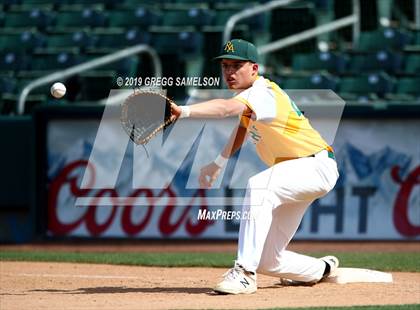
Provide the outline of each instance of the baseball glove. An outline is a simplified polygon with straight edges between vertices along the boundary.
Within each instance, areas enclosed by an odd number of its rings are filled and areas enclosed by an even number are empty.
[[[151,91],[143,91],[135,90],[134,93],[127,97],[122,106],[121,117],[121,123],[123,128],[130,138],[134,143],[143,145],[149,142],[155,135],[175,121],[176,117],[172,117],[171,106],[174,102],[165,96],[157,92]]]

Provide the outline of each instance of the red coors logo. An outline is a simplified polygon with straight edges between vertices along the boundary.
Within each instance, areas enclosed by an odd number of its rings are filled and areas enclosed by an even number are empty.
[[[420,185],[420,166],[417,166],[413,171],[409,173],[405,180],[402,180],[399,175],[400,167],[396,166],[392,168],[391,174],[393,179],[396,183],[400,184],[400,189],[395,200],[394,206],[394,210],[393,214],[394,224],[399,233],[405,236],[410,237],[414,237],[420,234],[420,226],[415,226],[410,223],[408,213],[409,201],[411,193],[416,185]]]
[[[53,181],[50,186],[48,205],[48,228],[54,235],[64,235],[68,234],[85,222],[87,229],[92,236],[99,236],[105,232],[111,225],[115,219],[117,207],[123,208],[121,219],[121,229],[129,236],[134,236],[139,234],[146,228],[149,223],[155,208],[154,205],[160,199],[167,198],[168,202],[161,214],[158,223],[159,231],[165,236],[170,236],[180,228],[183,223],[185,226],[185,231],[191,236],[197,236],[204,232],[208,226],[213,224],[213,221],[208,220],[204,220],[194,223],[188,214],[193,205],[194,199],[200,199],[200,209],[207,209],[205,191],[201,189],[197,191],[189,205],[185,207],[177,219],[174,219],[174,215],[176,195],[169,186],[156,195],[151,189],[143,188],[134,190],[125,201],[120,201],[118,193],[115,189],[102,189],[97,192],[92,199],[86,212],[79,218],[71,223],[64,223],[60,221],[57,212],[57,202],[60,192],[65,186],[69,186],[69,190],[74,197],[87,197],[92,190],[88,187],[92,187],[95,182],[96,175],[94,166],[85,160],[78,160],[67,165]],[[96,222],[96,216],[97,206],[100,198],[110,196],[115,203],[110,214],[104,223],[100,224]],[[145,196],[149,203],[147,207],[147,212],[139,223],[132,223],[133,198]],[[77,184],[78,176],[73,172],[84,167],[89,170],[86,174],[91,176],[86,189],[80,189]]]

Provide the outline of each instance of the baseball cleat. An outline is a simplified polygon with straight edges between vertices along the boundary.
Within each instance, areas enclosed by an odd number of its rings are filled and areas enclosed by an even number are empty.
[[[215,292],[225,294],[250,294],[256,292],[257,288],[256,279],[255,273],[249,272],[244,269],[241,265],[235,263],[235,266],[227,271],[223,276],[225,278],[219,283],[218,283],[214,289]]]
[[[312,286],[322,281],[331,275],[335,275],[334,274],[338,268],[339,264],[339,261],[337,257],[333,256],[327,256],[319,258],[323,261],[329,266],[329,272],[322,276],[321,280],[317,280],[306,282],[288,279],[286,278],[280,278],[280,283],[279,281],[278,285],[285,286]]]
[[[333,256],[327,256],[319,258],[322,260],[323,260],[327,265],[328,263],[330,271],[324,275],[321,280],[326,278],[331,275],[334,275],[335,271],[338,269],[339,265],[339,261],[337,257]]]

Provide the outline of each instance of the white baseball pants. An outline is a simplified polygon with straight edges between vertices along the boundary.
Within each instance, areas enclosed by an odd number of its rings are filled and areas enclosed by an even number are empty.
[[[316,199],[325,195],[333,188],[339,176],[335,160],[328,157],[328,152],[324,150],[311,157],[302,158],[281,162],[249,179],[245,198],[241,214],[248,214],[249,217],[241,219],[239,234],[237,262],[247,270],[277,277],[306,282],[317,281],[322,278],[325,267],[325,263],[316,258],[287,251],[286,248],[298,228],[304,214],[309,205]]]

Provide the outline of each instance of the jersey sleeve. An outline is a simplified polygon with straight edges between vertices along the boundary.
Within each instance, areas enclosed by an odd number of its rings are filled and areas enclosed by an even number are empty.
[[[274,96],[274,92],[268,87],[261,85],[255,85],[238,94],[234,98],[244,103],[254,112],[256,121],[267,122],[271,122],[276,116],[276,101]]]

